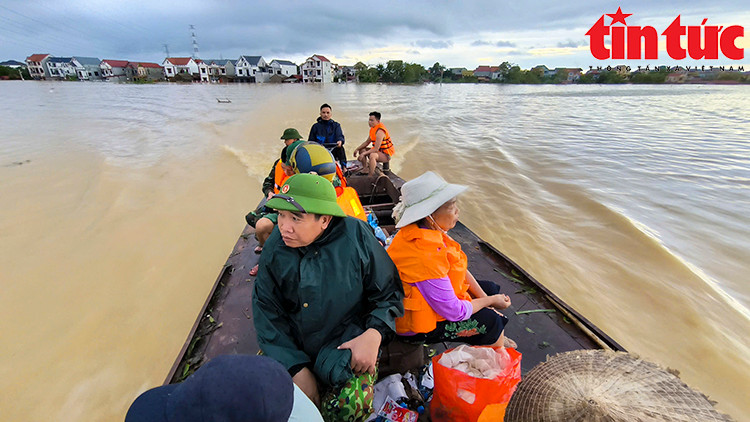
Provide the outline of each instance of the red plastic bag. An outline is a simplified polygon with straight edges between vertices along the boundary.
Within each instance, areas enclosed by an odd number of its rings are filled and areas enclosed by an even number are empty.
[[[491,421],[502,421],[505,413],[505,409],[517,385],[521,379],[521,352],[506,347],[510,360],[501,373],[492,379],[476,378],[456,369],[449,368],[438,363],[443,354],[433,357],[434,385],[433,396],[430,407],[430,414],[433,421],[440,422],[447,422],[470,421],[474,422]]]

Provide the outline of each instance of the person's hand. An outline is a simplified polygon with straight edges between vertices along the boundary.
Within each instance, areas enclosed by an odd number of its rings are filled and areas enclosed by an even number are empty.
[[[360,151],[359,149],[355,149],[353,153],[353,156],[356,158],[358,155]]]
[[[337,141],[337,147],[341,147],[342,146],[342,142],[341,141]]]
[[[510,299],[507,295],[503,294],[492,295],[493,301],[492,307],[496,309],[500,310],[508,308],[511,304],[511,300]]]
[[[267,196],[267,200],[270,200],[274,195],[274,194],[273,190],[272,190],[268,192]]]
[[[377,330],[370,328],[360,335],[340,345],[337,349],[350,349],[352,354],[351,363],[352,370],[355,375],[360,375],[366,372],[375,375],[377,359],[380,344],[382,339],[381,335]]]

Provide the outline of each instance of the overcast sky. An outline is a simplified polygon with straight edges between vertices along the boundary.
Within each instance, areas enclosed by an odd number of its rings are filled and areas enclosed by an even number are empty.
[[[620,5],[625,13],[632,13],[627,22],[632,25],[653,25],[660,34],[681,13],[683,25],[699,25],[703,18],[708,18],[708,25],[741,25],[750,30],[750,0],[684,1],[635,0],[624,3],[613,2],[515,1],[375,1],[371,2],[306,0],[289,2],[185,0],[176,1],[46,0],[3,0],[0,4],[0,61],[10,59],[23,61],[31,53],[49,53],[56,56],[91,56],[103,59],[163,62],[166,44],[172,57],[189,56],[193,54],[190,26],[194,24],[200,58],[237,58],[241,55],[262,55],[266,60],[287,59],[299,64],[312,54],[322,54],[340,65],[351,65],[359,61],[372,65],[398,59],[430,66],[437,61],[446,66],[474,69],[477,65],[496,65],[506,60],[526,68],[539,64],[587,68],[591,65],[621,64],[593,59],[589,49],[589,40],[584,34],[604,13],[614,13]],[[692,62],[671,60],[662,50],[659,64],[684,65]],[[699,64],[738,64],[727,59],[718,62],[702,60]],[[738,47],[750,48],[750,37],[738,40]],[[648,64],[628,60],[629,65]]]

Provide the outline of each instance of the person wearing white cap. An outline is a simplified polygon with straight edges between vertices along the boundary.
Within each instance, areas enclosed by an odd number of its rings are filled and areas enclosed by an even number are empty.
[[[404,316],[396,319],[397,335],[409,337],[409,341],[432,343],[443,341],[457,341],[473,345],[491,345],[495,347],[515,347],[515,342],[504,337],[504,328],[508,319],[498,311],[510,307],[511,301],[507,295],[499,294],[499,288],[495,283],[476,280],[467,269],[467,257],[462,251],[460,245],[446,233],[457,224],[459,212],[455,198],[466,190],[466,186],[450,184],[433,172],[428,172],[404,184],[401,189],[401,200],[396,206],[393,213],[399,230],[388,248],[388,253],[399,271],[404,289]]]

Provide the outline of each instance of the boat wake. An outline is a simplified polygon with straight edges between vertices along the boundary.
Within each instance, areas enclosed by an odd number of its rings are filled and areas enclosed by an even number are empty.
[[[624,212],[613,209],[611,210],[621,215],[631,223],[634,228],[655,242],[658,246],[661,249],[680,265],[684,267],[722,298],[726,305],[730,307],[743,316],[750,323],[750,310],[723,289],[720,282],[709,275],[699,267],[686,259],[663,243],[656,232],[646,225],[634,219],[627,216]]]
[[[248,176],[255,179],[262,181],[273,163],[273,159],[269,157],[267,160],[262,157],[258,157],[259,154],[235,148],[226,144],[221,146],[224,151],[228,153],[240,162],[245,169]]]

